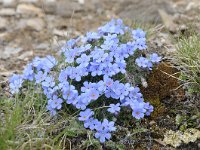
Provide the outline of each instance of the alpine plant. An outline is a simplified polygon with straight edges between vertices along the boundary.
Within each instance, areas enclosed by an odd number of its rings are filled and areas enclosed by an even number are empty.
[[[146,34],[143,30],[139,29],[134,30],[127,26],[126,27],[121,19],[114,19],[99,28],[97,32],[89,32],[84,36],[69,40],[61,49],[59,59],[57,59],[52,56],[48,56],[44,58],[37,57],[25,67],[23,74],[19,75],[14,74],[10,79],[10,92],[13,94],[19,93],[25,81],[33,82],[35,86],[38,85],[42,88],[43,93],[48,99],[46,108],[52,116],[56,115],[63,107],[64,103],[67,107],[71,105],[81,111],[77,119],[81,122],[83,122],[84,127],[93,131],[95,139],[96,137],[102,143],[111,139],[111,133],[116,131],[115,122],[112,120],[108,120],[104,114],[102,118],[94,118],[98,115],[96,109],[106,111],[110,115],[116,116],[122,110],[121,107],[125,107],[132,110],[132,117],[139,119],[150,115],[154,107],[147,102],[144,102],[143,96],[138,86],[134,86],[129,83],[123,83],[119,80],[115,80],[114,76],[118,74],[126,74],[126,62],[128,58],[138,52],[147,50],[146,39]],[[151,70],[154,64],[160,63],[161,59],[156,53],[143,55],[142,54],[135,59],[135,65],[144,70]],[[102,105],[106,103],[101,101],[102,106],[101,109],[95,108],[93,104],[99,100],[107,102],[108,106]],[[127,40],[123,40],[125,36]]]

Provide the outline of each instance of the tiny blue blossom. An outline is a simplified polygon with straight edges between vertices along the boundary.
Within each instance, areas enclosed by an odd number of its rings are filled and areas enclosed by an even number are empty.
[[[22,87],[23,81],[23,77],[21,75],[17,75],[15,74],[11,77],[10,77],[9,81],[10,83],[9,84],[11,93],[14,94],[19,93],[19,89]]]
[[[150,61],[153,63],[159,63],[161,61],[161,57],[158,56],[158,54],[154,53],[150,55]]]
[[[55,109],[59,109],[57,110],[61,109],[63,100],[60,98],[57,97],[59,96],[54,95],[52,100],[51,98],[49,101],[51,108]]]
[[[146,34],[142,29],[135,29],[137,30],[132,30],[132,34],[134,39],[143,38],[145,38]]]
[[[44,74],[42,71],[40,71],[36,74],[35,75],[35,79],[36,83],[40,83],[46,79],[47,75],[46,71]]]
[[[90,56],[85,55],[87,54],[82,54],[81,57],[77,58],[76,62],[82,66],[85,67],[89,66],[88,65],[90,60]]]
[[[149,68],[147,67],[152,66],[150,61],[146,58],[141,56],[142,57],[140,57],[136,59],[136,63],[139,67],[144,68]]]
[[[31,81],[33,81],[34,77],[34,73],[32,64],[28,64],[25,68],[23,72],[23,79]]]
[[[108,112],[116,114],[117,113],[120,111],[120,103],[116,103],[118,104],[112,104],[108,105],[111,107],[109,109],[108,107]]]
[[[85,111],[81,111],[80,114],[79,120],[81,121],[85,121],[88,120],[92,115],[93,117],[94,112],[90,109],[86,109]]]

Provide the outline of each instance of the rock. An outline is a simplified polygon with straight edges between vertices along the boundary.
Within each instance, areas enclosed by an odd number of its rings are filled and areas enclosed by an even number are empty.
[[[26,3],[38,3],[40,1],[38,0],[19,0],[19,2]]]
[[[83,10],[83,6],[82,8],[81,5],[77,2],[72,1],[68,0],[63,1],[57,2],[56,9],[56,14],[60,16],[67,17],[71,17],[73,14],[73,12],[81,11]]]
[[[45,25],[45,23],[43,19],[37,18],[32,18],[34,19],[29,19],[27,22],[27,26],[31,28],[32,29],[36,30],[37,31],[42,31],[40,30],[44,29]]]
[[[53,30],[53,34],[59,36],[63,37],[67,37],[69,33],[68,32],[68,31],[61,30],[55,29]]]
[[[27,61],[31,55],[32,57],[33,55],[33,51],[25,51],[25,52],[21,54],[21,55],[17,57],[18,59]]]
[[[178,27],[177,26],[174,22],[173,20],[173,16],[172,16],[168,14],[163,10],[159,10],[161,9],[158,10],[160,15],[163,22],[163,23],[168,30],[172,32],[176,32]]]
[[[12,16],[16,14],[16,13],[15,9],[9,8],[4,8],[0,9],[0,16]]]
[[[19,4],[17,7],[16,12],[21,15],[24,16],[30,17],[31,16],[37,16],[41,17],[44,16],[42,9],[39,8],[34,6],[35,5],[29,4]]]
[[[8,77],[14,74],[12,73],[15,71],[1,71],[0,69],[0,76]],[[1,66],[0,65],[0,67],[1,67]]]
[[[56,10],[57,3],[56,0],[47,0],[43,2],[44,7],[45,5],[44,9],[45,13],[51,14],[55,14]]]
[[[44,2],[49,3],[53,3],[57,1],[55,0],[47,0]]]
[[[46,43],[42,43],[40,44],[35,46],[34,49],[41,50],[48,50],[50,48],[50,44]]]
[[[2,45],[3,45],[4,42],[8,34],[7,32],[2,32],[4,33],[0,33],[0,45]],[[0,48],[1,49],[3,47],[0,46]],[[0,52],[1,52],[2,51],[0,51]]]
[[[168,1],[164,0],[137,0],[131,1],[133,0],[128,0],[126,1],[121,1],[121,3],[116,3],[117,7],[115,11],[117,15],[118,15],[122,18],[127,18],[135,21],[139,21],[145,23],[161,23],[162,21],[160,16],[158,12],[158,9],[161,9],[166,11],[167,13],[172,14],[176,11],[174,9]]]
[[[12,56],[13,55],[18,53],[22,51],[23,49],[19,47],[13,47],[7,46],[9,47],[5,47],[5,50],[4,48],[3,52],[0,53],[0,58],[6,59]]]
[[[0,0],[0,3],[2,3],[4,7],[15,7],[17,3],[17,1],[15,0]]]
[[[3,18],[0,17],[0,31],[3,30],[5,30],[8,24],[8,23],[7,19]]]
[[[18,27],[18,29],[29,28],[36,31],[42,31],[40,30],[44,29],[45,25],[45,23],[43,19],[39,18],[32,18],[30,19],[21,19],[18,23],[17,29]]]
[[[85,0],[78,0],[78,1],[80,4],[84,4],[85,2]]]

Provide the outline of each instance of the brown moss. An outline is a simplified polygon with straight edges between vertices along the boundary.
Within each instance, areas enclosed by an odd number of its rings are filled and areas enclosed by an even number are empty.
[[[153,69],[153,70],[148,77],[147,81],[148,85],[148,87],[146,88],[141,87],[141,90],[144,95],[145,98],[159,97],[161,100],[172,95],[174,91],[180,93],[178,92],[182,93],[183,91],[182,89],[174,90],[177,89],[180,85],[180,84],[177,78],[179,75],[178,70],[170,65],[169,63],[165,63],[163,62],[156,67],[158,68]]]
[[[148,77],[147,81],[148,85],[148,88],[140,87],[143,94],[145,100],[150,102],[154,107],[155,109],[153,114],[152,112],[152,116],[155,117],[165,112],[165,108],[163,104],[161,103],[163,99],[165,99],[172,96],[173,95],[179,98],[179,99],[183,99],[184,95],[184,90],[181,88],[177,88],[180,87],[180,84],[177,78],[179,75],[179,74],[178,70],[168,63],[162,62],[155,68],[153,70]]]

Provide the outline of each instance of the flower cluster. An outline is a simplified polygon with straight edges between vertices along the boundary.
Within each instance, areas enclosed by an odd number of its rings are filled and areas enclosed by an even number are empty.
[[[48,56],[44,58],[36,57],[31,63],[26,66],[22,75],[13,75],[10,79],[11,94],[18,93],[23,84],[23,81],[27,80],[41,86],[44,94],[48,98],[47,109],[51,115],[56,115],[57,111],[61,109],[63,104],[72,105],[81,111],[78,120],[84,123],[84,127],[94,131],[95,133],[95,137],[101,141],[102,143],[111,138],[111,132],[115,131],[116,127],[114,126],[115,122],[109,121],[105,118],[94,118],[95,110],[89,108],[90,104],[98,100],[104,95],[109,104],[108,106],[103,106],[102,109],[106,108],[108,113],[116,115],[120,112],[122,106],[132,110],[132,116],[137,119],[142,119],[145,115],[148,116],[153,111],[153,107],[147,102],[145,102],[139,88],[135,87],[128,83],[122,83],[118,80],[111,79],[112,77],[118,74],[126,74],[126,61],[128,57],[135,54],[135,51],[141,51],[147,48],[145,35],[147,34],[140,29],[133,30],[123,24],[121,19],[114,20],[114,19],[103,26],[98,28],[98,32],[89,32],[84,36],[69,40],[61,49],[61,60],[64,56],[64,62],[59,63],[53,56]],[[162,59],[155,53],[146,56],[145,57],[141,56],[135,60],[136,65],[144,69],[151,69],[153,65],[159,63]],[[94,82],[86,81],[88,80],[83,81],[86,77],[90,77]],[[122,40],[123,35],[129,37],[126,41]],[[115,99],[115,103],[109,103],[109,99]],[[81,87],[77,86],[77,82],[82,85]]]
[[[116,128],[114,126],[114,122],[112,121],[110,122],[106,119],[105,119],[101,122],[98,120],[93,118],[94,113],[91,109],[87,109],[84,111],[80,112],[80,116],[79,119],[80,121],[84,121],[84,126],[85,128],[89,128],[91,130],[96,130],[95,137],[100,140],[101,143],[105,142],[106,138],[108,141],[111,137],[111,133],[109,133],[116,130]]]

